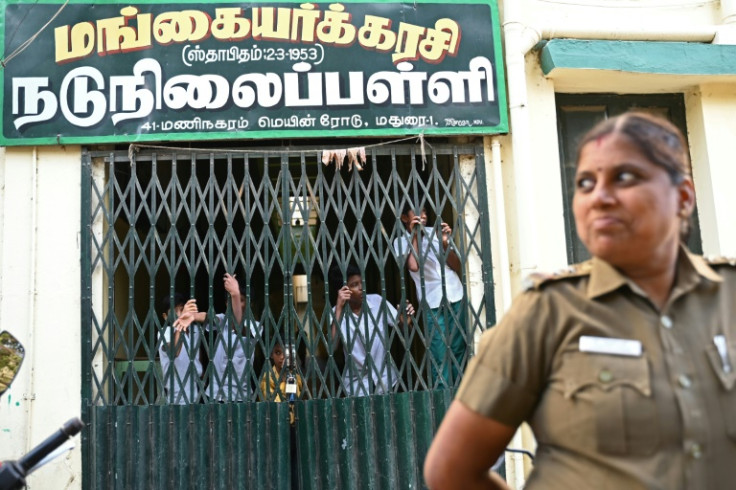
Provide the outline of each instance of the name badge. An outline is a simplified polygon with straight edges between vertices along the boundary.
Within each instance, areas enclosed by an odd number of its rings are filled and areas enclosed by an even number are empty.
[[[642,346],[640,341],[636,340],[589,336],[581,336],[579,340],[579,351],[584,352],[596,353],[636,357],[642,356]]]

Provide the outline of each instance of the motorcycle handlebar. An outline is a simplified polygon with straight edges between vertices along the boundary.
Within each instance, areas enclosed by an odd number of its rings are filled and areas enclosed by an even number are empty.
[[[65,423],[60,429],[35,447],[28,453],[17,461],[4,461],[0,467],[0,490],[14,490],[22,488],[25,484],[25,477],[32,472],[41,461],[60,446],[68,439],[81,431],[84,425],[82,421],[78,418],[72,418]]]
[[[81,431],[84,425],[80,419],[75,417],[69,420],[56,432],[35,447],[28,453],[24,456],[20,458],[17,462],[23,468],[27,474],[44,458],[67,440]]]

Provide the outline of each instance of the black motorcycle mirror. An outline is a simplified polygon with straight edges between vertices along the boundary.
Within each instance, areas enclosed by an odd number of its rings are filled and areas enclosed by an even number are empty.
[[[13,335],[3,330],[0,334],[0,396],[6,391],[16,376],[21,366],[25,353],[24,347]]]
[[[62,444],[82,430],[84,425],[80,419],[75,417],[66,422],[60,429],[19,459],[15,461],[0,461],[0,490],[17,490],[23,488],[26,484],[25,479],[28,474],[63,452],[57,450]],[[0,336],[0,396],[6,391],[16,376],[21,366],[25,353],[23,346],[16,338],[6,331],[1,331]]]

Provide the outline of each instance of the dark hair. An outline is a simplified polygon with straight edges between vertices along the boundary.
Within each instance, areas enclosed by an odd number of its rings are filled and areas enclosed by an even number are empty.
[[[412,198],[407,198],[404,202],[403,207],[402,205],[401,215],[407,215],[409,211],[414,211],[416,208],[414,204],[416,200]],[[425,209],[425,206],[420,206],[419,208],[420,210]]]
[[[163,314],[169,314],[171,306],[171,295],[169,294],[162,298],[159,304],[159,315],[163,316]],[[173,296],[174,304],[174,308],[186,305],[187,299],[182,293],[178,292],[174,292]]]
[[[688,148],[683,135],[677,127],[665,118],[645,112],[637,111],[630,111],[602,121],[596,125],[584,135],[578,146],[576,166],[579,162],[582,148],[588,143],[605,136],[616,134],[624,136],[632,143],[654,164],[664,169],[668,174],[672,183],[676,185],[682,182],[684,178],[690,175],[690,164]]]
[[[331,291],[336,292],[342,288],[348,278],[355,275],[362,276],[361,271],[357,266],[352,263],[348,263],[345,267],[345,275],[343,276],[341,269],[339,265],[333,265],[328,272],[328,279]]]

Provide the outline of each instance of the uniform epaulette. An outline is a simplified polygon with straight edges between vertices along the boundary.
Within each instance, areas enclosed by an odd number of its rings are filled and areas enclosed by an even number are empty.
[[[585,262],[578,263],[551,273],[535,273],[531,274],[524,279],[523,288],[525,291],[541,289],[545,284],[557,281],[562,280],[585,276],[590,274],[592,266],[589,260]]]
[[[718,266],[725,265],[736,266],[736,257],[712,256],[704,256],[703,259],[711,266]]]

